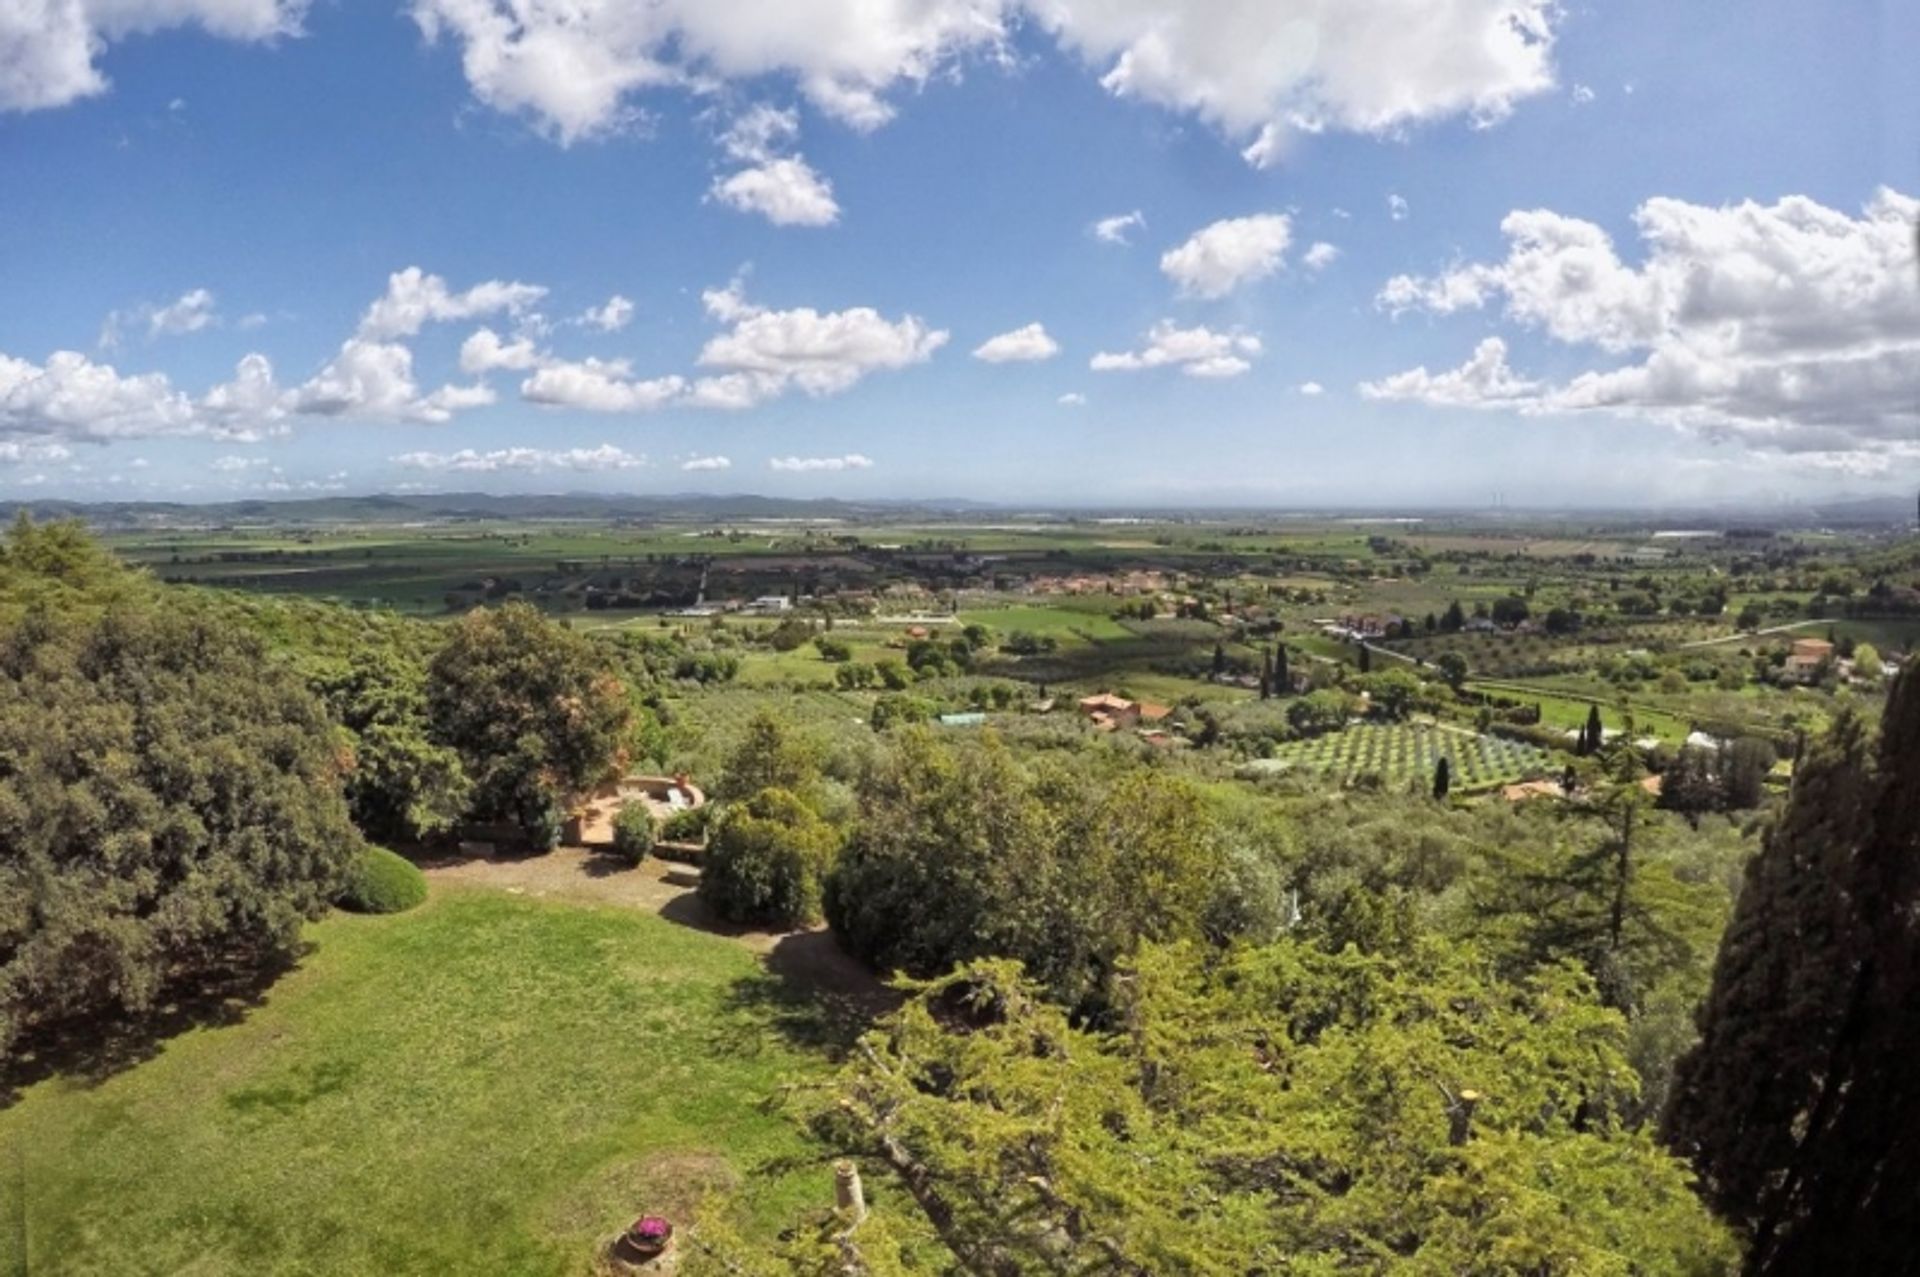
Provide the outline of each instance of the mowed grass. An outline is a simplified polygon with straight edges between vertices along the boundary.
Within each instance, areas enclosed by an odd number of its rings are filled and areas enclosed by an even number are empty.
[[[94,1085],[42,1081],[0,1117],[0,1274],[577,1274],[587,1271],[596,1242],[650,1207],[684,1219],[708,1186],[738,1186],[746,1228],[766,1238],[801,1204],[824,1202],[830,1181],[795,1126],[763,1105],[784,1079],[827,1067],[781,1034],[760,962],[738,943],[630,911],[543,903],[476,889],[439,890],[425,907],[385,919],[334,915],[310,929],[314,950],[239,1024],[193,1030],[165,1042],[159,1055]]]

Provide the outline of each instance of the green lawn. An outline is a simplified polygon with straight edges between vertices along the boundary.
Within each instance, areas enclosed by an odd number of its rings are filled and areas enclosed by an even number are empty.
[[[575,1274],[584,1271],[594,1243],[647,1207],[685,1216],[708,1183],[740,1184],[747,1228],[765,1237],[802,1202],[823,1200],[828,1180],[795,1127],[761,1106],[785,1076],[826,1066],[783,1034],[760,962],[739,944],[631,911],[540,903],[494,892],[450,889],[412,913],[379,919],[335,915],[310,929],[314,951],[238,1024],[192,1030],[165,1042],[159,1055],[94,1085],[43,1081],[0,1117],[0,1274]]]

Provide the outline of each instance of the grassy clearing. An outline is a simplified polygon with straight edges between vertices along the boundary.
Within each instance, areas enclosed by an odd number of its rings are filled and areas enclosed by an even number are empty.
[[[825,1183],[798,1131],[761,1105],[785,1076],[825,1066],[782,1034],[770,980],[752,954],[734,942],[629,911],[546,904],[456,888],[411,913],[377,918],[334,916],[310,929],[314,951],[239,1024],[196,1029],[167,1041],[158,1056],[95,1085],[43,1081],[0,1117],[0,1270],[37,1273],[352,1274],[580,1274],[595,1242],[647,1206],[664,1207],[684,1217],[706,1185],[743,1185],[749,1229],[763,1236]]]
[[[1067,642],[1077,639],[1088,642],[1122,640],[1131,637],[1129,631],[1111,617],[1111,609],[1119,605],[1120,600],[1102,600],[1098,608],[1067,606],[1018,606],[962,612],[961,619],[964,624],[984,623],[1004,636],[1017,631]]]

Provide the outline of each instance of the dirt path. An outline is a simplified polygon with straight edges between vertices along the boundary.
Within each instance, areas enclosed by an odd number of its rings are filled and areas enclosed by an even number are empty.
[[[846,1012],[870,1017],[896,1006],[899,998],[868,970],[845,954],[825,929],[780,933],[736,927],[714,916],[693,890],[698,870],[652,858],[633,869],[613,856],[578,847],[563,847],[538,856],[464,856],[419,862],[429,882],[483,887],[536,898],[639,909],[676,923],[727,937],[762,956],[770,970],[803,991],[824,996]]]

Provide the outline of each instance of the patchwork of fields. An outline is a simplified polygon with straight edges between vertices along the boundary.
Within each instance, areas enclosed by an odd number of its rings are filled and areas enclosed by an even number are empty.
[[[1416,783],[1431,783],[1441,757],[1449,760],[1452,788],[1459,792],[1472,792],[1545,775],[1553,768],[1548,752],[1522,742],[1425,723],[1359,724],[1334,733],[1279,745],[1271,757],[1248,765],[1252,771],[1305,771],[1348,782],[1363,776],[1377,776],[1387,788],[1400,789]]]

